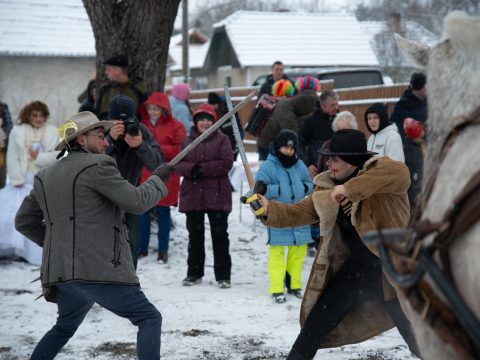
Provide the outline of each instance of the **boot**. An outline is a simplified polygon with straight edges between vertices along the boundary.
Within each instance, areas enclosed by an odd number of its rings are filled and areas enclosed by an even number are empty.
[[[307,358],[300,354],[293,348],[292,348],[286,359],[287,360],[312,360],[308,358]]]

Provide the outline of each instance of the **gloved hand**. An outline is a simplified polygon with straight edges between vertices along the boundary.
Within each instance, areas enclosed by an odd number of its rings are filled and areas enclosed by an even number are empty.
[[[162,163],[158,168],[154,170],[153,175],[155,175],[159,177],[163,182],[167,182],[169,180],[171,171],[173,170],[173,167],[167,165],[167,163]]]
[[[196,181],[202,178],[203,177],[203,173],[202,175],[200,164],[197,163],[192,167],[191,176],[194,181]]]
[[[257,180],[254,185],[253,192],[264,196],[267,191],[267,185],[264,181],[260,180]]]

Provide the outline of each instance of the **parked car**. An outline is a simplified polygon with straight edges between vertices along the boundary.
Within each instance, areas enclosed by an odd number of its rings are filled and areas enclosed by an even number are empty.
[[[314,76],[320,80],[334,79],[334,86],[336,89],[343,88],[374,85],[382,85],[385,83],[382,75],[379,69],[373,68],[361,68],[357,67],[353,68],[331,67],[327,67],[323,68],[287,68],[284,73],[289,77],[291,81],[295,81],[297,77],[305,76],[309,75]],[[261,86],[265,81],[268,74],[258,76],[252,86]]]

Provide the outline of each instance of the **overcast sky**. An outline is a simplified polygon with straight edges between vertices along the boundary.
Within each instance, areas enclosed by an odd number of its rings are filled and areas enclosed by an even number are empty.
[[[358,4],[369,2],[366,0],[316,0],[317,5],[320,8],[324,7],[326,10],[333,11],[343,12],[348,11],[353,11]],[[191,16],[194,14],[198,4],[201,4],[201,2],[206,0],[188,0],[188,5]],[[182,9],[182,0],[179,5],[179,9],[175,24],[176,29],[181,29]],[[291,8],[292,11],[296,10],[301,11],[302,9],[298,8],[298,1],[294,0],[286,1]],[[311,3],[314,4],[315,0],[312,0]],[[267,0],[258,0],[261,1],[269,1]],[[225,0],[226,3],[229,0]]]

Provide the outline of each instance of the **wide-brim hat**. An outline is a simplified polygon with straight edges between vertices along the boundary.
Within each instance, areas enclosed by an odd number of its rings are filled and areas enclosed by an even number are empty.
[[[62,138],[61,142],[56,146],[55,150],[59,151],[66,147],[67,144],[78,136],[98,127],[103,127],[105,131],[109,130],[115,123],[112,121],[98,120],[97,116],[89,111],[85,111],[76,114],[68,118],[66,122],[58,129],[60,133],[60,137]]]
[[[332,157],[335,156],[370,156],[377,155],[378,153],[367,150],[367,141],[364,133],[358,130],[349,129],[339,130],[334,133],[331,139],[330,145],[328,149],[321,149],[317,152],[323,155]]]

